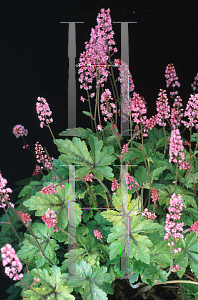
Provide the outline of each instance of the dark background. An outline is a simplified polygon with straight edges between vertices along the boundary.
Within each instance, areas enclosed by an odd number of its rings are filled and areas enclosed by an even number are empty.
[[[59,153],[46,126],[41,130],[36,111],[36,100],[38,96],[46,98],[52,112],[52,116],[54,121],[51,125],[55,138],[61,138],[57,135],[68,127],[67,107],[68,89],[68,24],[60,24],[60,22],[73,21],[85,23],[76,25],[76,65],[79,61],[80,53],[86,50],[84,43],[90,39],[91,28],[95,28],[97,24],[96,18],[101,8],[110,9],[111,21],[137,21],[137,24],[129,24],[129,66],[135,86],[135,91],[146,99],[148,111],[147,116],[149,118],[158,111],[155,110],[159,89],[166,89],[165,68],[169,63],[173,63],[180,83],[179,94],[183,101],[184,109],[192,91],[191,85],[198,71],[197,49],[198,25],[197,17],[198,13],[197,1],[143,1],[139,0],[133,1],[67,1],[14,1],[0,1],[0,79],[0,99],[1,103],[0,114],[0,168],[2,175],[8,182],[6,187],[15,188],[14,182],[31,176],[35,168],[35,160],[28,149],[23,149],[23,144],[22,138],[17,139],[12,133],[13,127],[17,124],[23,125],[28,131],[28,135],[25,139],[34,152],[34,146],[37,141],[47,148],[50,155],[57,159]],[[77,127],[91,128],[90,118],[83,114],[82,110],[89,111],[88,103],[79,101],[81,95],[87,98],[86,90],[80,90],[79,76],[76,67],[77,121]],[[112,56],[111,60],[121,58],[120,47],[120,24],[112,24],[116,46],[119,51]],[[1,283],[4,288],[14,283],[4,273],[4,269],[1,268]],[[0,299],[5,299],[2,294]],[[94,88],[90,91],[95,92]]]

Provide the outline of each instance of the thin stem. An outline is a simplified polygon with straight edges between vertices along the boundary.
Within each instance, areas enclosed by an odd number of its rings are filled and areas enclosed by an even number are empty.
[[[8,223],[9,223],[15,234],[19,240],[21,242],[22,242],[21,238],[19,236],[13,226],[11,222],[7,212],[5,208],[3,207],[5,213],[7,217],[9,222],[5,222]],[[5,199],[3,200],[5,200],[7,205],[8,205],[9,208],[11,208],[11,206],[9,202]]]
[[[45,300],[46,299],[45,296],[43,296],[38,293],[30,286],[22,279],[20,279],[23,283],[23,284],[34,292],[40,297],[41,297],[41,299]]]

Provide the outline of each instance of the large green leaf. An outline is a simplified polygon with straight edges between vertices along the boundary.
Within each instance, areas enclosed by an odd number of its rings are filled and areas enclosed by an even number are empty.
[[[54,210],[57,214],[57,219],[58,221],[57,226],[62,227],[60,228],[65,229],[67,227],[68,223],[68,185],[66,185],[63,189],[59,186],[56,188],[58,192],[57,194],[54,193],[50,195],[51,194],[43,194],[42,192],[38,192],[33,196],[24,202],[24,205],[30,209],[28,210],[36,210],[35,216],[41,216],[41,215],[46,213],[47,209],[50,208],[50,210]],[[81,221],[80,216],[82,213],[80,208],[78,204],[76,202],[75,204],[76,210],[72,216],[72,211],[70,211],[70,218],[76,219],[76,227]],[[46,186],[50,183],[48,182],[44,184]]]
[[[39,300],[42,298],[38,296],[41,295],[45,297],[45,299],[56,300],[75,300],[75,298],[71,293],[73,290],[73,288],[66,285],[67,277],[68,274],[61,274],[60,268],[55,265],[51,267],[49,272],[45,269],[35,269],[31,270],[31,272],[35,278],[39,278],[40,279],[39,284],[40,286],[36,288],[32,287],[32,290],[27,290],[23,292],[23,295],[29,300]]]

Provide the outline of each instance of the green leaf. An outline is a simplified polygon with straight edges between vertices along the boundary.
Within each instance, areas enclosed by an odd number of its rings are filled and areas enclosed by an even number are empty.
[[[59,136],[73,136],[71,137],[76,136],[82,138],[88,138],[89,136],[92,132],[89,128],[85,129],[81,127],[77,128],[71,128],[65,130],[67,131],[61,131],[63,132],[59,133]]]
[[[72,277],[71,275],[67,282],[66,283],[74,287],[78,286],[82,286],[82,292],[81,292],[83,299],[92,300],[107,300],[107,291],[109,294],[113,294],[113,291],[110,284],[112,282],[112,278],[110,274],[106,273],[108,268],[104,267],[96,267],[92,270],[90,264],[83,260],[77,265],[76,266],[76,276]],[[75,278],[78,277],[80,278]]]
[[[167,166],[163,166],[163,167],[158,168],[151,172],[150,176],[152,181],[154,180],[158,180],[159,179],[159,175],[166,169],[167,169]]]
[[[32,287],[32,290],[29,290],[23,292],[24,296],[29,300],[33,300],[42,299],[38,296],[40,295],[45,296],[47,300],[48,298],[52,300],[64,300],[66,299],[71,300],[75,300],[75,297],[70,293],[74,290],[73,289],[72,287],[66,286],[67,277],[67,274],[61,274],[60,268],[54,265],[50,268],[49,272],[45,269],[35,269],[31,270],[31,272],[35,278],[40,278],[39,284],[42,284],[37,288]],[[32,291],[33,290],[37,292],[36,293]]]
[[[48,229],[46,225],[41,223],[34,223],[32,229],[33,227],[33,232],[37,239],[43,251],[46,256],[51,262],[55,264],[58,263],[58,259],[57,259],[55,250],[59,249],[59,246],[54,239],[49,238],[49,237],[53,232],[53,228]],[[34,263],[36,263],[37,267],[45,266],[44,265],[48,262],[44,256],[42,256],[41,251],[38,245],[34,239],[34,238],[27,234],[26,233],[26,238],[23,242],[21,249],[17,252],[17,256],[22,259],[26,259],[33,262]]]

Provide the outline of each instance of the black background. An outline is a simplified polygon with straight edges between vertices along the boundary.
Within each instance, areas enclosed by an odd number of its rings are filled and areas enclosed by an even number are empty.
[[[148,111],[147,115],[148,119],[157,112],[155,108],[159,89],[166,89],[166,83],[164,75],[167,64],[173,63],[180,83],[179,94],[183,101],[184,109],[192,91],[191,85],[198,71],[197,49],[198,25],[197,17],[198,13],[197,1],[119,1],[54,1],[10,1],[0,1],[0,74],[1,78],[0,85],[0,137],[1,141],[0,148],[0,168],[2,175],[8,182],[6,187],[15,188],[14,182],[31,176],[35,168],[35,160],[28,149],[23,149],[23,142],[21,138],[17,139],[12,133],[13,127],[17,124],[23,125],[28,131],[28,135],[25,139],[34,152],[34,146],[37,141],[48,150],[50,156],[57,158],[59,154],[49,131],[45,126],[42,130],[36,112],[36,100],[38,96],[46,98],[52,112],[52,116],[54,121],[51,125],[55,138],[59,138],[58,134],[68,127],[67,107],[68,89],[68,25],[59,23],[68,21],[85,22],[76,26],[76,65],[79,61],[80,53],[86,50],[84,43],[90,39],[91,28],[95,28],[97,24],[96,18],[101,8],[110,9],[111,21],[137,21],[137,24],[129,24],[129,66],[135,86],[135,91],[146,99]],[[77,120],[77,127],[91,128],[90,118],[82,114],[82,110],[89,111],[88,103],[79,101],[81,95],[86,98],[86,91],[80,89],[79,76],[76,68]],[[120,24],[112,24],[115,33],[114,38],[118,52],[113,55],[111,59],[121,58],[120,47]],[[3,289],[13,283],[4,273],[4,269],[0,268],[1,282]],[[2,293],[0,299],[6,299],[1,288]]]

